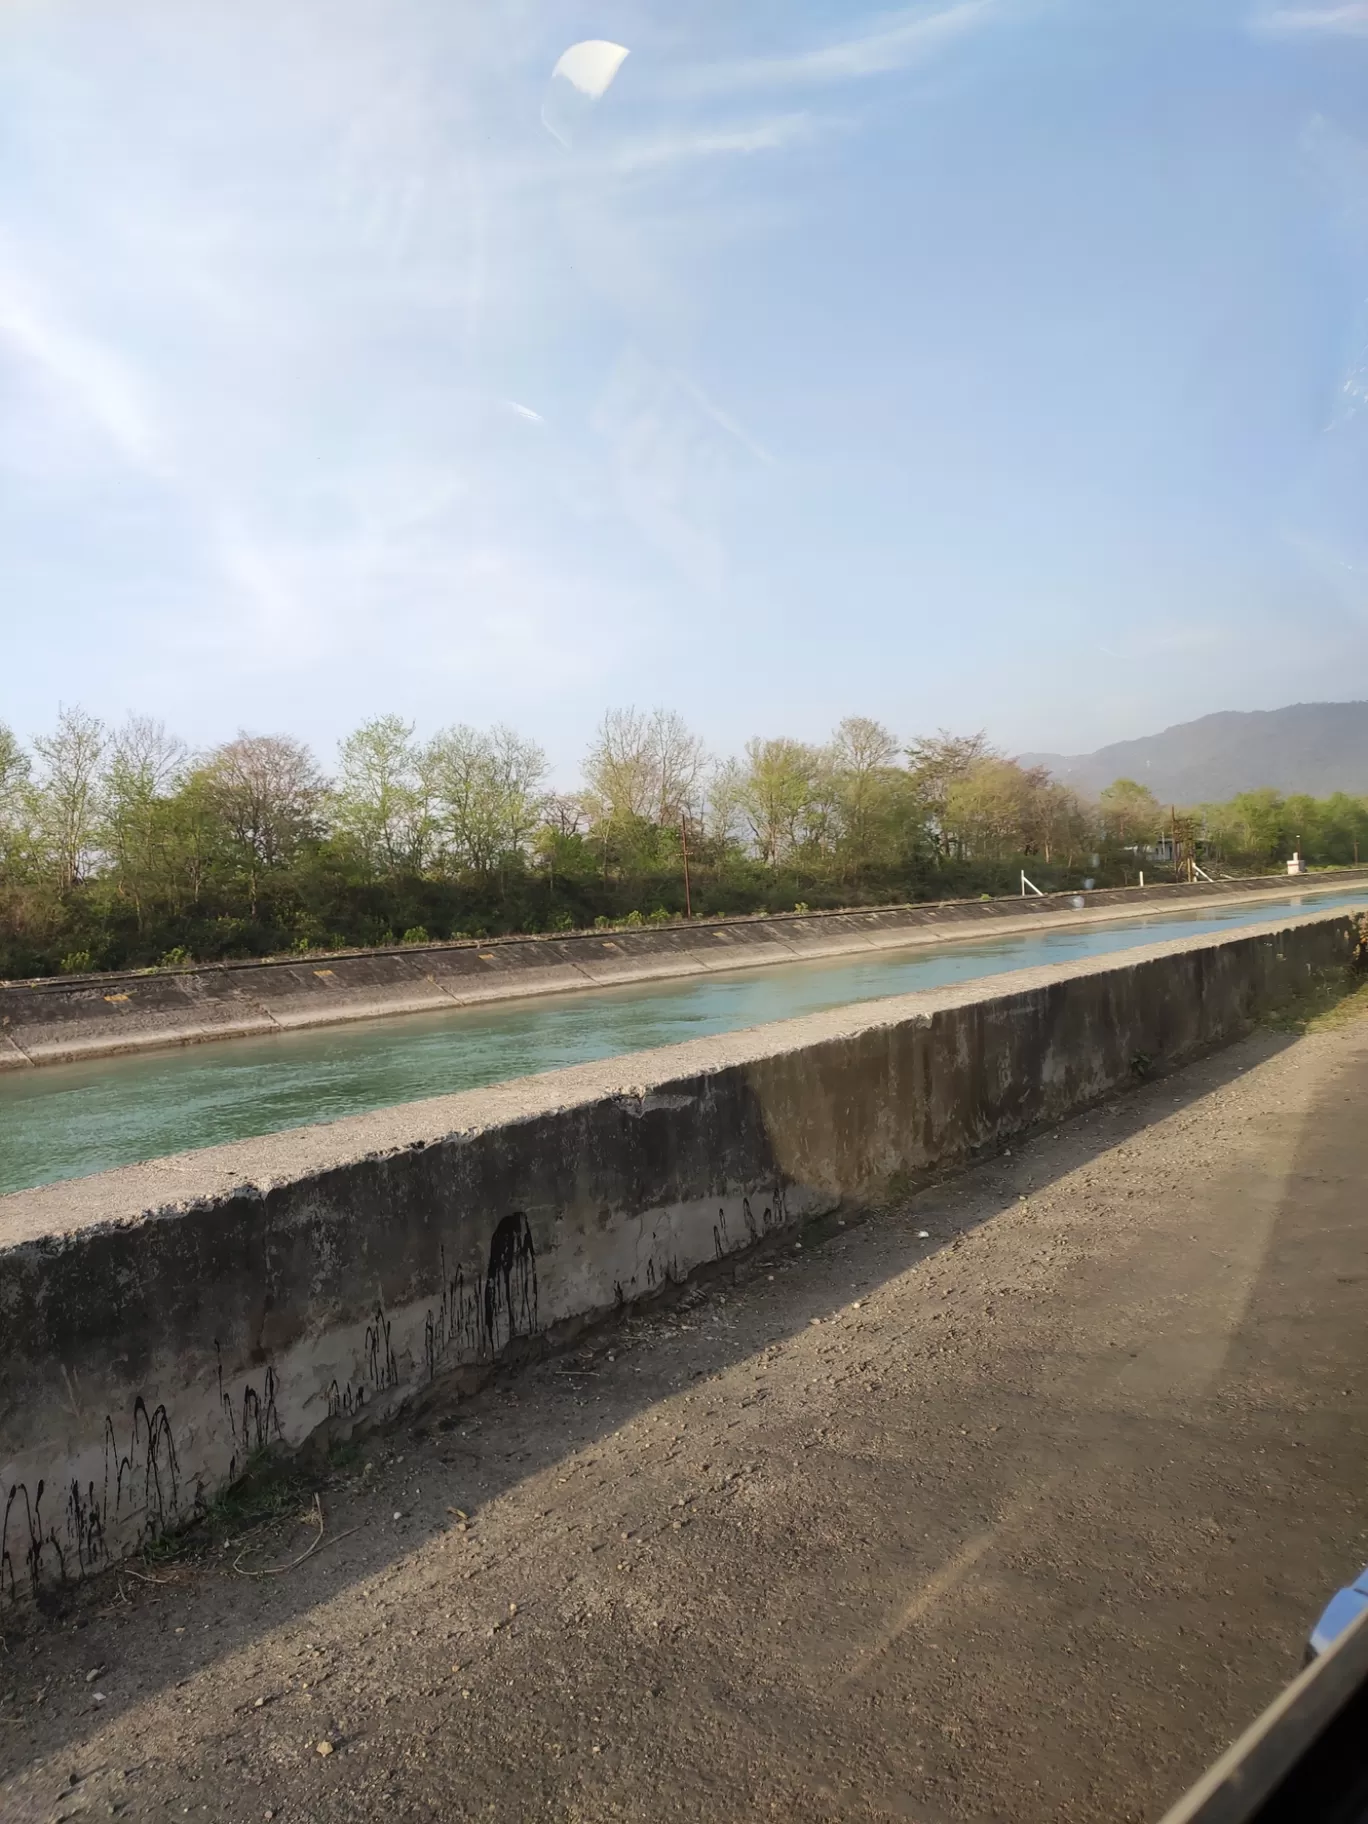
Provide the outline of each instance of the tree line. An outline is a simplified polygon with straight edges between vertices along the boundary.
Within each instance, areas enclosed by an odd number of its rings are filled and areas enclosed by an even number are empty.
[[[1368,805],[1342,793],[1322,802],[1261,792],[1179,814],[1132,781],[1118,781],[1094,803],[993,748],[983,734],[898,737],[874,719],[847,717],[825,743],[755,737],[738,757],[716,758],[676,711],[609,710],[594,733],[574,792],[551,791],[543,748],[510,728],[457,725],[424,738],[400,715],[377,716],[344,738],[329,774],[299,739],[247,733],[198,753],[157,721],[136,714],[114,729],[76,707],[26,746],[0,723],[0,976],[22,976],[612,923],[1016,891],[1023,866],[1042,888],[1133,879],[1161,842],[1238,872],[1267,866],[1297,845],[1310,861],[1347,862],[1368,851]]]

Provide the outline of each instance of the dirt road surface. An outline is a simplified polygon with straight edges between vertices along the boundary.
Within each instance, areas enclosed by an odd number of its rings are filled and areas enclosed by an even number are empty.
[[[231,1537],[211,1528],[197,1556],[97,1579],[58,1617],[8,1623],[0,1664],[0,1815],[9,1823],[93,1817],[253,1820],[562,1820],[1146,1820],[1161,1811],[1297,1669],[1307,1628],[1330,1591],[1368,1560],[1368,1199],[1368,1019],[1296,1040],[1267,1033],[874,1216],[824,1224],[670,1311],[660,1311],[379,1438],[273,1524]]]

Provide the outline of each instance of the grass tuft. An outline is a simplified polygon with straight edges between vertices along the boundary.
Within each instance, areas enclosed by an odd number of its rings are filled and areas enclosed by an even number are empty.
[[[1260,1023],[1269,1029],[1299,1035],[1343,1028],[1368,1012],[1368,983],[1358,974],[1347,976],[1339,970],[1334,970],[1313,981],[1300,993],[1263,1017]]]
[[[336,1439],[329,1445],[326,1464],[286,1456],[275,1450],[263,1449],[252,1456],[241,1476],[206,1503],[201,1512],[178,1527],[144,1543],[141,1556],[149,1566],[173,1564],[200,1557],[271,1522],[304,1512],[331,1472],[346,1472],[361,1460],[361,1444],[349,1439]]]

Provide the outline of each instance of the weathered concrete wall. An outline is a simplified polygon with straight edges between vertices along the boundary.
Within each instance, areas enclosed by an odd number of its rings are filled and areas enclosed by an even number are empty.
[[[1285,878],[1100,890],[1089,894],[951,902],[868,910],[714,921],[667,927],[434,945],[145,972],[126,972],[0,984],[0,1070],[532,995],[913,946],[976,933],[985,924],[1004,934],[1052,923],[1083,924],[1147,914],[1164,902],[1220,903],[1286,897],[1290,884]],[[1291,890],[1368,881],[1366,870],[1341,870]]]
[[[7,1602],[95,1567],[189,1516],[259,1448],[384,1413],[454,1369],[480,1370],[810,1215],[868,1194],[894,1175],[946,1165],[1130,1083],[1139,1056],[1167,1064],[1234,1036],[1318,972],[1345,968],[1356,933],[1348,916],[1332,911],[1240,935],[1224,934],[888,1000],[155,1162],[0,1199],[0,1597]]]

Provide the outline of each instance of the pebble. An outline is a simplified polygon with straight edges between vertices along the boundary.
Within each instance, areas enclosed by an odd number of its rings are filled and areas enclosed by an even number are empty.
[[[324,1740],[317,1743],[316,1752],[322,1756],[329,1756],[334,1752],[333,1745],[328,1741]]]

